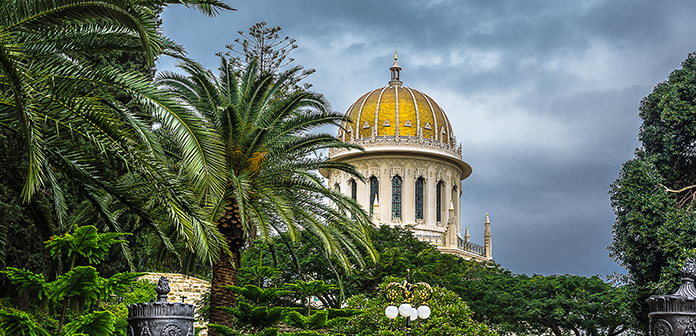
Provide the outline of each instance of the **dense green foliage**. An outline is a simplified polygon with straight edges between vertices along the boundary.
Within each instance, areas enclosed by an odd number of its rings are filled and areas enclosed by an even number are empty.
[[[627,283],[631,286],[632,300],[632,311],[640,329],[647,332],[647,307],[645,300],[649,295],[672,293],[679,285],[679,270],[687,257],[693,257],[696,251],[696,215],[693,210],[696,193],[696,163],[694,156],[696,141],[696,55],[692,53],[682,63],[682,67],[672,72],[667,81],[657,84],[651,93],[641,101],[639,117],[643,120],[639,134],[641,145],[635,152],[635,157],[624,163],[617,179],[610,187],[611,200],[616,217],[613,227],[614,239],[610,248],[614,259],[628,271]]]
[[[280,235],[268,254],[269,246],[255,246],[245,252],[242,264],[256,268],[260,265],[278,265],[281,272],[274,275],[276,283],[322,279],[337,287],[315,296],[326,307],[340,307],[346,296],[350,302],[365,299],[376,299],[381,295],[378,289],[381,283],[392,274],[403,278],[409,274],[413,282],[423,281],[453,292],[468,304],[474,320],[491,326],[493,330],[503,333],[530,334],[548,333],[567,334],[584,330],[594,335],[614,336],[626,331],[628,317],[626,291],[616,288],[596,277],[590,278],[570,275],[534,276],[513,273],[497,265],[464,260],[459,257],[441,253],[429,244],[418,241],[408,229],[383,226],[376,229],[373,238],[375,248],[380,254],[380,260],[348,274],[332,265],[336,262],[322,253],[319,242],[309,235],[294,244]],[[258,281],[259,270],[240,272],[241,281]],[[376,323],[380,316],[360,317]]]
[[[570,333],[579,334],[582,329],[591,335],[615,336],[624,332],[629,328],[628,320],[627,299],[623,296],[624,290],[615,288],[596,277],[586,277],[570,275],[531,276],[510,274],[506,271],[495,274],[479,274],[483,277],[474,283],[475,287],[470,290],[469,295],[464,296],[483,321],[495,326],[500,331],[526,334],[552,333],[559,336]]]
[[[301,232],[301,239],[294,242],[283,234],[275,238],[275,242],[269,246],[265,244],[255,244],[244,253],[242,266],[265,265],[273,265],[281,270],[280,278],[282,282],[292,282],[298,279],[307,281],[321,279],[338,287],[318,297],[324,305],[330,307],[339,307],[344,298],[363,293],[369,293],[375,290],[385,277],[392,276],[405,277],[409,269],[414,281],[427,281],[432,284],[446,287],[461,283],[462,279],[459,275],[469,273],[472,268],[481,268],[480,264],[466,261],[456,256],[441,253],[432,246],[413,237],[412,232],[403,228],[391,228],[385,225],[375,229],[371,236],[374,246],[380,257],[379,262],[371,262],[367,257],[363,257],[363,267],[354,269],[349,275],[338,267],[338,261],[332,258],[324,252],[320,241],[309,233]]]
[[[43,310],[50,316],[55,316],[60,318],[57,331],[49,329],[54,325],[42,325],[33,319],[31,315],[19,310],[4,308],[0,311],[0,324],[8,331],[8,335],[19,335],[23,334],[44,335],[54,332],[63,335],[71,335],[81,333],[89,335],[112,335],[116,332],[124,335],[126,326],[123,312],[126,303],[122,302],[118,308],[109,303],[114,297],[125,296],[136,300],[147,299],[141,295],[132,295],[132,281],[142,274],[128,272],[118,273],[108,278],[101,277],[94,267],[78,265],[82,261],[88,264],[97,265],[101,262],[109,248],[114,244],[127,242],[122,238],[128,234],[106,233],[98,233],[95,226],[84,226],[75,229],[74,233],[67,233],[45,242],[53,259],[66,261],[69,266],[66,273],[61,275],[55,281],[46,281],[43,276],[23,269],[11,268],[2,271],[16,288],[20,295],[29,298],[31,307]],[[82,312],[66,324],[64,322],[68,313],[68,307],[72,307],[77,312]]]
[[[241,286],[226,287],[237,295],[237,301],[234,306],[221,308],[232,316],[233,320],[230,326],[212,323],[208,327],[224,336],[235,336],[247,333],[253,335],[279,335],[278,328],[281,322],[298,331],[281,333],[286,336],[315,335],[321,335],[317,330],[327,331],[336,328],[340,329],[350,318],[362,312],[352,309],[326,309],[310,311],[312,303],[304,298],[309,295],[320,295],[333,288],[320,280],[308,282],[298,281],[291,283],[279,284],[277,276],[279,270],[259,265],[240,269],[241,274],[249,276],[242,278],[242,282],[252,282]],[[297,294],[302,300],[295,300]]]
[[[107,301],[114,295],[125,295],[136,273],[118,273],[133,267],[132,255],[121,232],[152,232],[174,251],[161,229],[173,231],[185,247],[209,263],[216,258],[221,247],[218,235],[193,204],[190,197],[159,159],[163,154],[162,146],[151,132],[153,119],[182,110],[178,102],[154,87],[151,76],[154,57],[163,54],[181,54],[182,49],[158,31],[158,11],[170,4],[184,4],[210,15],[231,7],[216,0],[190,1],[155,1],[11,0],[0,3],[0,152],[0,212],[4,220],[0,228],[0,263],[4,267],[2,295],[12,297],[3,301],[3,329],[21,332],[30,325],[29,333],[39,333],[41,329],[66,334],[104,334],[123,333],[124,312]],[[85,223],[96,224],[88,230],[76,227]],[[84,238],[82,244],[75,245],[73,235]],[[78,250],[92,243],[98,249]],[[99,265],[106,257],[119,260]],[[108,270],[103,278],[97,267]]]
[[[141,117],[174,113],[181,108],[178,103],[156,89],[151,80],[151,71],[155,56],[163,54],[181,54],[181,48],[158,31],[158,11],[170,4],[185,4],[212,15],[229,6],[216,0],[192,1],[153,1],[13,0],[0,3],[0,152],[4,155],[0,165],[0,209],[17,215],[14,222],[2,224],[3,238],[32,226],[40,238],[25,245],[34,247],[52,235],[69,231],[74,224],[97,223],[102,231],[120,232],[132,230],[136,226],[153,227],[156,234],[158,224],[175,226],[191,251],[197,234],[210,240],[209,246],[197,245],[196,252],[202,260],[216,258],[220,245],[214,232],[189,203],[189,197],[174,181],[158,158],[162,156],[162,148],[151,132],[152,124]],[[3,256],[21,254],[4,239],[0,239]],[[57,273],[55,269],[36,263],[37,271]],[[129,250],[120,248],[127,264],[131,263]],[[108,59],[127,62],[131,64],[115,64]],[[30,253],[43,253],[38,249]]]

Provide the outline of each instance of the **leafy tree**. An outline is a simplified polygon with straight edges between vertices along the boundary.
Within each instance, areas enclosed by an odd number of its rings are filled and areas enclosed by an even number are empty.
[[[224,307],[220,308],[235,317],[235,321],[245,329],[253,333],[260,332],[265,329],[275,327],[282,319],[287,308],[283,307],[254,306],[245,302],[238,302],[236,308]],[[209,326],[212,330],[218,331],[225,330],[227,326],[214,323],[209,324]]]
[[[306,332],[325,328],[328,324],[328,311],[316,311],[314,314],[306,316],[306,317],[299,313],[295,311],[288,311],[284,321],[291,326],[302,330]],[[312,335],[322,335],[315,331]]]
[[[308,282],[300,280],[298,280],[293,283],[289,283],[285,285],[285,286],[293,291],[298,294],[301,298],[301,300],[306,307],[306,316],[309,317],[311,313],[311,298],[314,296],[318,296],[332,290],[337,289],[337,287],[333,285],[328,285],[322,280],[316,280]]]
[[[179,64],[188,76],[167,73],[160,75],[157,80],[160,85],[174,94],[191,109],[185,120],[170,118],[163,121],[163,127],[168,128],[182,150],[182,166],[191,179],[190,183],[201,204],[224,237],[231,254],[213,265],[210,322],[221,324],[229,323],[229,316],[215,307],[232,306],[235,296],[222,286],[235,285],[240,250],[248,240],[252,241],[257,237],[272,244],[274,235],[280,232],[288,232],[291,239],[298,239],[303,229],[321,238],[323,248],[338,259],[347,270],[351,265],[347,255],[359,256],[354,240],[366,247],[367,254],[375,258],[368,235],[370,228],[369,218],[362,208],[353,200],[325,187],[317,173],[318,169],[336,169],[360,176],[353,166],[313,156],[316,150],[341,147],[355,148],[328,134],[308,134],[309,130],[328,125],[338,125],[344,117],[330,110],[323,97],[315,93],[300,91],[281,97],[275,95],[293,74],[289,73],[277,79],[271,74],[265,73],[259,75],[254,61],[238,77],[233,62],[222,55],[219,78],[193,61]]]
[[[270,287],[264,288],[253,285],[247,285],[242,287],[236,286],[228,286],[228,289],[244,299],[243,301],[250,303],[257,306],[277,306],[277,300],[281,297],[286,296],[293,293],[293,291],[280,288],[281,287]]]
[[[279,26],[271,27],[267,27],[267,22],[259,22],[250,27],[247,34],[243,31],[237,31],[241,38],[235,38],[235,44],[226,45],[228,51],[226,55],[231,56],[237,54],[232,58],[244,68],[253,62],[257,63],[257,71],[260,73],[272,73],[279,77],[291,72],[294,74],[288,79],[284,91],[308,90],[312,85],[308,83],[304,83],[301,88],[298,83],[316,71],[313,69],[307,69],[299,68],[300,72],[295,69],[284,71],[280,70],[290,65],[295,60],[292,58],[288,58],[290,52],[298,47],[295,39],[291,39],[287,36],[280,38],[279,32],[283,29]]]
[[[259,287],[268,286],[268,283],[275,283],[277,279],[282,272],[275,268],[266,266],[254,265],[250,267],[244,267],[240,269],[240,283],[245,284],[254,284]]]
[[[696,252],[696,216],[693,211],[696,192],[696,162],[694,158],[696,137],[696,53],[691,53],[682,63],[682,67],[672,72],[667,81],[657,84],[651,93],[640,102],[639,115],[643,121],[639,133],[640,147],[636,149],[634,158],[624,163],[617,179],[610,187],[611,202],[616,218],[612,227],[614,238],[610,248],[612,257],[629,272],[627,282],[631,287],[633,319],[637,322],[636,328],[647,332],[647,306],[644,301],[649,295],[672,293],[679,283],[679,270],[685,259]]]
[[[114,335],[127,336],[127,330],[129,313],[127,307],[132,304],[147,302],[153,302],[156,298],[155,283],[142,279],[132,282],[128,289],[122,291],[117,294],[118,299],[110,302],[102,302],[100,309],[101,308],[112,313],[114,316]]]
[[[342,335],[342,331],[345,329],[345,325],[354,317],[363,313],[360,309],[335,309],[329,308],[322,310],[318,310],[308,316],[304,316],[298,312],[293,310],[287,310],[284,321],[288,325],[295,328],[300,329],[300,331],[284,334],[288,336],[316,336],[325,334],[330,329],[332,334]]]
[[[601,310],[602,306],[615,306],[620,298],[615,295],[607,298],[607,293],[612,293],[611,285],[605,283],[597,277],[589,278],[578,276],[537,276],[528,277],[521,276],[520,283],[510,291],[511,296],[504,299],[523,301],[522,305],[514,305],[513,313],[520,319],[526,322],[531,329],[537,332],[552,332],[555,336],[560,336],[570,331],[579,336],[582,329],[589,330],[595,335],[603,328],[607,332],[607,336],[619,334],[627,329],[623,321],[618,321],[618,325],[607,325],[601,320],[592,320],[592,318],[601,319],[607,314],[606,319],[617,316],[623,318],[622,311]]]

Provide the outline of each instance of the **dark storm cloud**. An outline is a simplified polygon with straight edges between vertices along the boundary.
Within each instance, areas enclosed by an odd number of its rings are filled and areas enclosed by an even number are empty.
[[[482,243],[485,214],[489,212],[493,228],[493,250],[496,261],[516,272],[545,273],[607,274],[620,268],[607,257],[613,219],[607,188],[615,179],[622,163],[631,158],[637,143],[639,102],[657,82],[663,81],[695,47],[694,39],[696,3],[685,1],[639,1],[633,0],[593,1],[367,1],[261,1],[230,3],[239,10],[211,20],[182,9],[168,9],[164,16],[164,32],[187,48],[191,56],[210,68],[218,66],[214,55],[237,37],[237,33],[260,21],[283,27],[282,33],[298,40],[299,48],[292,53],[298,64],[318,70],[309,80],[317,91],[325,94],[336,110],[343,111],[363,93],[387,84],[393,49],[397,45],[404,84],[419,89],[434,98],[448,114],[473,174],[462,183],[462,224],[469,227],[472,242]],[[171,62],[162,61],[160,69],[172,69]]]

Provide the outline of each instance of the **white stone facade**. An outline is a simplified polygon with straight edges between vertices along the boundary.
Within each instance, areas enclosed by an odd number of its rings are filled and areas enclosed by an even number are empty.
[[[429,242],[444,252],[482,261],[492,260],[490,223],[486,214],[484,245],[471,243],[467,232],[462,239],[460,199],[462,192],[462,181],[472,174],[472,169],[462,158],[462,147],[457,145],[452,126],[444,111],[432,98],[417,90],[401,86],[400,69],[396,57],[391,68],[391,80],[388,86],[370,91],[359,98],[346,112],[347,120],[342,123],[337,135],[338,139],[364,147],[364,151],[341,149],[329,150],[329,159],[352,164],[368,180],[364,183],[346,173],[335,171],[322,172],[328,180],[329,186],[354,199],[370,213],[376,225],[411,226],[417,239]]]
[[[431,148],[413,149],[402,146],[369,146],[369,141],[360,144],[367,147],[365,152],[353,150],[334,150],[329,154],[333,159],[352,164],[368,181],[363,182],[346,173],[338,172],[327,174],[328,185],[347,196],[352,197],[352,183],[356,184],[356,201],[370,212],[370,179],[375,178],[379,184],[377,205],[373,204],[373,222],[379,225],[402,226],[412,226],[415,236],[434,245],[443,252],[459,255],[467,259],[492,260],[491,250],[486,253],[486,246],[474,245],[461,237],[461,209],[460,204],[462,176],[468,176],[470,171],[463,171],[462,162],[453,152]],[[401,210],[400,217],[393,213],[393,191],[392,181],[396,175],[401,178]],[[423,177],[422,218],[417,218],[416,207],[416,181]],[[440,208],[438,209],[437,184],[440,184]]]

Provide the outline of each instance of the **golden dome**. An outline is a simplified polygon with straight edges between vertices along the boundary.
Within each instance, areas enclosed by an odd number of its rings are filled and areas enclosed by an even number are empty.
[[[373,90],[363,95],[349,107],[345,115],[350,120],[341,123],[337,136],[342,141],[352,143],[363,147],[365,151],[336,148],[329,150],[329,158],[336,160],[345,160],[355,157],[373,156],[386,154],[431,157],[442,159],[455,164],[461,170],[460,179],[463,180],[471,174],[471,167],[462,160],[462,146],[457,144],[450,121],[445,113],[433,99],[418,90],[403,86],[400,77],[400,68],[395,54],[394,62],[391,68],[391,79],[388,86]]]
[[[455,140],[451,125],[445,113],[433,99],[418,90],[398,85],[393,85],[369,91],[351,105],[345,115],[352,121],[341,124],[343,130],[339,130],[339,137],[344,141],[350,141],[372,137],[392,137],[396,136],[405,137],[420,137],[454,145]]]

